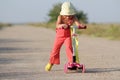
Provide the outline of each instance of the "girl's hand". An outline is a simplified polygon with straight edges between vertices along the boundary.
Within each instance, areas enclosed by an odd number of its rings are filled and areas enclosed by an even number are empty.
[[[65,29],[69,27],[67,26],[69,25],[65,24],[60,25]]]
[[[60,24],[56,27],[60,29],[64,29],[68,28],[68,25],[67,24]]]
[[[82,24],[78,26],[78,29],[86,29],[87,27],[88,26]]]

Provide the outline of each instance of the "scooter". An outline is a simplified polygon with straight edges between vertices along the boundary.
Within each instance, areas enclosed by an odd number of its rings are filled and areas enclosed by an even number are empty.
[[[78,63],[81,61],[79,61],[78,50],[78,41],[77,37],[76,30],[78,27],[76,26],[72,26],[71,31],[72,42],[73,54],[73,59],[72,68],[68,68],[69,63],[66,63],[64,66],[64,72],[67,73],[70,71],[81,71],[83,74],[85,71],[85,65],[83,64]],[[79,67],[78,68],[78,66],[79,66]]]

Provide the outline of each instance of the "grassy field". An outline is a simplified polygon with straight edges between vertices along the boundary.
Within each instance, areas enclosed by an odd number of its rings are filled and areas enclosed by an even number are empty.
[[[120,24],[97,24],[93,23],[95,24],[87,24],[87,26],[88,26],[86,30],[78,30],[78,32],[80,35],[83,34],[95,37],[101,37],[106,38],[112,40],[120,40]],[[33,25],[37,27],[41,27],[41,26],[52,29],[55,29],[55,23],[38,23],[34,24],[29,24],[32,25]]]
[[[12,24],[6,23],[0,23],[0,29],[4,28],[5,27],[12,26]]]
[[[88,26],[87,30],[81,31],[81,33],[86,34],[92,36],[98,37],[102,37],[114,40],[120,40],[120,24],[88,24]]]
[[[88,35],[94,37],[101,37],[106,38],[112,40],[120,40],[120,24],[99,24],[93,23],[95,24],[87,24],[87,29],[85,30],[77,30],[80,35],[83,34]],[[43,27],[55,30],[55,23],[29,23],[29,25],[32,25],[38,27]],[[12,26],[12,24],[6,23],[0,23],[0,29],[2,29],[4,27]]]

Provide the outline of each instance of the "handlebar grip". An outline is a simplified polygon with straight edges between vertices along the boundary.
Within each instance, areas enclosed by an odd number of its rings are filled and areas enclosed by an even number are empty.
[[[78,26],[78,29],[86,29],[87,27],[88,26],[80,27],[82,26]]]

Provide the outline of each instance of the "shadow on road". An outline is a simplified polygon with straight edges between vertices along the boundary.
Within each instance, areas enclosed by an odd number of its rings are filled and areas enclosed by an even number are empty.
[[[14,78],[18,78],[27,77],[35,75],[39,75],[39,73],[37,72],[9,72],[5,73],[0,73],[0,77],[1,79],[4,78],[2,79],[7,78],[11,78],[9,77]]]
[[[90,68],[86,69],[86,72],[84,73],[98,73],[109,72],[120,71],[120,68]]]
[[[41,52],[48,51],[48,49],[47,48],[43,48],[37,47],[39,48],[32,47],[30,47],[36,43],[36,42],[41,43],[39,41],[29,40],[25,40],[11,39],[0,39],[0,54],[1,54],[5,53],[3,54],[8,53],[23,53],[36,52]],[[28,46],[25,45],[30,45]],[[2,45],[3,45],[3,46],[2,47]],[[25,46],[26,46],[26,47],[25,48]]]
[[[6,47],[1,47],[0,50],[0,54],[7,53],[7,54],[10,53],[23,53],[36,52],[43,52],[43,50],[38,48],[18,48]]]

